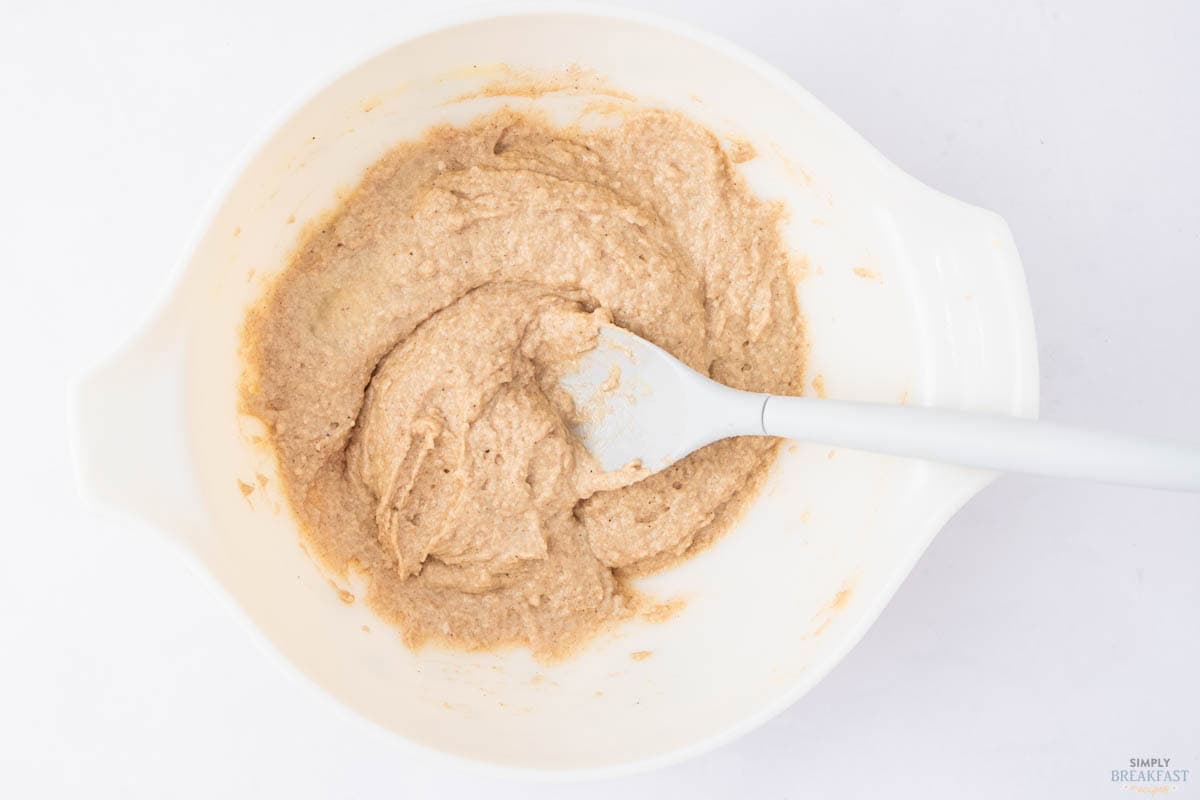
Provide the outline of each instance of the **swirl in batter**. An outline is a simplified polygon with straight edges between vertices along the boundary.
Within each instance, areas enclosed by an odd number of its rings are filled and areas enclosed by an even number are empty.
[[[787,256],[777,230],[779,207],[754,198],[711,132],[675,113],[642,110],[623,113],[616,125],[586,131],[506,110],[462,127],[436,127],[419,141],[402,144],[369,169],[358,188],[324,223],[312,230],[246,323],[243,404],[268,427],[288,497],[309,548],[329,570],[365,572],[370,607],[400,628],[411,645],[434,639],[465,649],[524,642],[541,658],[560,655],[601,627],[630,614],[639,603],[627,577],[661,568],[697,550],[727,528],[754,493],[776,453],[773,440],[745,438],[716,443],[643,480],[632,469],[603,474],[572,432],[574,409],[555,381],[561,370],[594,345],[599,324],[610,320],[654,342],[718,381],[755,392],[800,393],[804,337]]]

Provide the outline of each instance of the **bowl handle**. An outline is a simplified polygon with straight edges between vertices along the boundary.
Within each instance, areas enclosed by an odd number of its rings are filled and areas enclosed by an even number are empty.
[[[1008,225],[997,213],[963,202],[934,189],[895,169],[899,176],[891,206],[897,210],[893,229],[912,233],[904,238],[906,257],[929,267],[909,277],[922,301],[931,331],[925,346],[925,358],[960,377],[939,381],[934,405],[962,410],[981,411],[1037,418],[1039,403],[1038,355],[1032,308],[1021,260]]]
[[[77,385],[70,400],[69,422],[77,487],[85,503],[99,510],[137,518],[165,532],[184,538],[201,530],[206,513],[193,470],[186,424],[185,339],[180,318],[165,314],[118,354],[86,375]]]

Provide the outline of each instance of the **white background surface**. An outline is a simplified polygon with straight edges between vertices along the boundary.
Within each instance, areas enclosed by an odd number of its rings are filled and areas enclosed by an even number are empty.
[[[339,67],[393,40],[434,8],[380,0],[62,4],[9,0],[0,29],[0,257],[3,266],[3,550],[0,554],[0,796],[118,797],[614,797],[976,796],[1121,797],[1109,774],[1133,756],[1167,756],[1194,775],[1172,798],[1200,795],[1200,497],[1008,477],[982,494],[948,525],[865,640],[815,691],[777,719],[729,747],[659,773],[595,784],[532,787],[443,770],[350,723],[318,696],[286,679],[201,584],[150,533],[92,519],[74,500],[64,424],[66,386],[80,370],[120,344],[165,289],[184,242],[207,199],[239,151],[282,107]],[[725,35],[785,69],[905,169],[941,189],[1007,217],[1025,261],[1038,324],[1043,376],[1043,416],[1200,441],[1200,8],[1193,2],[1100,3],[1093,0],[870,3],[663,0],[645,5]]]

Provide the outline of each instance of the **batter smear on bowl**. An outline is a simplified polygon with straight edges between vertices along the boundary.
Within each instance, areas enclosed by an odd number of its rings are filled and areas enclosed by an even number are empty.
[[[652,341],[714,379],[744,390],[800,394],[804,338],[786,252],[776,228],[781,208],[754,198],[711,132],[673,112],[628,110],[616,125],[588,131],[505,110],[460,127],[435,127],[420,140],[400,145],[367,170],[360,185],[330,217],[312,230],[246,322],[243,405],[267,425],[284,486],[309,548],[328,570],[367,574],[369,607],[398,626],[413,647],[431,639],[469,649],[522,642],[541,658],[560,656],[600,628],[633,613],[640,601],[626,580],[688,556],[728,528],[755,493],[776,452],[774,441],[752,438],[720,441],[643,480],[634,468],[603,474],[572,432],[575,409],[556,383],[559,372],[595,343],[598,326],[608,320]]]

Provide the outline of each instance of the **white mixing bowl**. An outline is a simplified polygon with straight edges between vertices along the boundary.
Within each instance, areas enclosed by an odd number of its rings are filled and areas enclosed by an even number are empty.
[[[470,17],[402,42],[337,78],[294,111],[248,158],[201,230],[168,303],[127,349],[84,381],[75,400],[74,423],[80,482],[91,501],[152,523],[231,599],[270,645],[321,689],[361,715],[427,751],[527,775],[599,775],[643,769],[695,755],[751,729],[800,698],[862,637],[943,523],[991,478],[980,472],[802,444],[785,449],[761,497],[735,529],[690,562],[637,584],[657,598],[684,600],[684,609],[666,622],[633,621],[560,664],[539,665],[523,650],[470,654],[432,648],[411,652],[359,602],[346,603],[302,550],[257,422],[237,414],[238,334],[244,312],[295,246],[303,224],[322,214],[388,148],[438,122],[461,121],[507,101],[519,108],[578,102],[560,97],[452,100],[507,74],[503,65],[549,72],[577,63],[646,104],[680,110],[721,135],[751,141],[759,156],[740,167],[758,193],[787,203],[786,237],[809,273],[796,287],[811,341],[808,377],[836,397],[1035,415],[1037,404],[1036,350],[1029,301],[1018,256],[1003,220],[929,189],[897,169],[833,114],[783,74],[727,43],[677,24],[626,12],[541,7]]]

